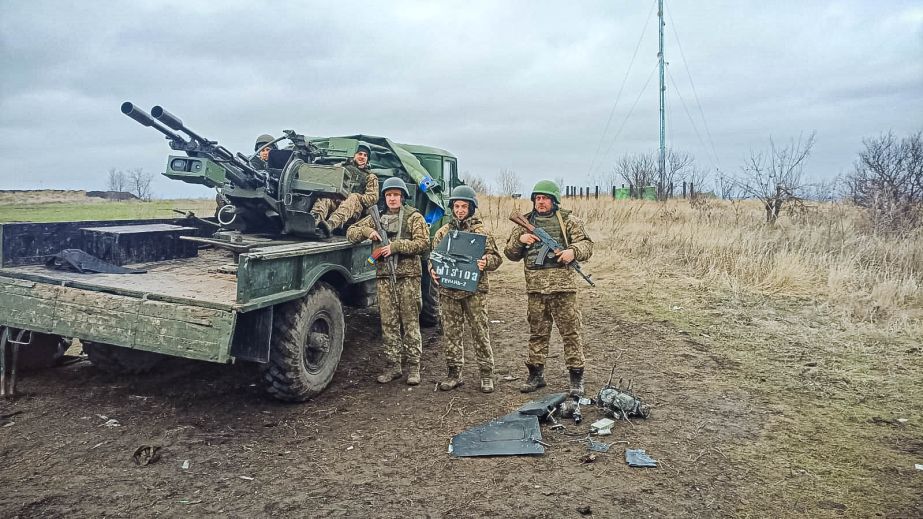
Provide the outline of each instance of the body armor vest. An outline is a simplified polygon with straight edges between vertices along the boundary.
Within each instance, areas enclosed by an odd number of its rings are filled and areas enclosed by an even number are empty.
[[[566,242],[564,238],[564,231],[559,220],[557,215],[553,212],[549,215],[545,216],[541,216],[533,211],[529,216],[530,223],[544,230],[563,247],[566,247]],[[543,246],[542,242],[539,241],[528,247],[526,252],[525,265],[527,269],[566,268],[566,265],[559,263],[555,257],[546,258],[542,266],[535,265],[535,260]],[[562,211],[561,216],[566,217],[568,213]]]

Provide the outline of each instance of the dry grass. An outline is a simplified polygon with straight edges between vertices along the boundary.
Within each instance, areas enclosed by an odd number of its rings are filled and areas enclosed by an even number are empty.
[[[774,226],[765,225],[761,207],[755,202],[702,200],[693,204],[681,199],[665,203],[582,199],[566,199],[563,205],[582,217],[597,243],[593,264],[595,270],[616,263],[615,258],[628,258],[644,263],[650,271],[681,271],[698,279],[705,286],[743,292],[806,298],[828,306],[852,323],[866,322],[898,329],[919,327],[923,318],[923,231],[904,239],[865,233],[860,213],[852,207],[836,204],[816,205],[797,215],[789,215]],[[491,197],[482,204],[482,215],[499,236],[505,236],[512,226],[507,217],[514,207],[526,212],[530,202]]]
[[[599,281],[596,290],[610,292],[615,311],[634,329],[657,324],[673,330],[662,341],[676,341],[670,354],[682,359],[684,344],[691,342],[723,361],[721,369],[695,372],[704,392],[717,392],[724,388],[742,389],[752,400],[751,424],[759,434],[716,446],[749,476],[736,489],[741,500],[740,516],[875,516],[919,516],[922,486],[912,465],[920,462],[923,407],[923,358],[920,354],[923,332],[923,233],[899,240],[866,232],[860,214],[849,206],[822,204],[797,215],[786,215],[775,227],[764,224],[761,206],[750,202],[667,202],[567,200],[562,204],[583,218],[596,244],[593,258],[583,267]],[[482,202],[481,213],[500,241],[506,237],[512,225],[506,218],[514,207],[527,212],[530,202],[491,198]],[[647,358],[646,337],[621,336],[628,357]],[[649,358],[656,365],[675,366],[676,359]]]

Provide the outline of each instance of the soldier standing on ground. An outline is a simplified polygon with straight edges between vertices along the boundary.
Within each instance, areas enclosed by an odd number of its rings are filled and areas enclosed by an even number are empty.
[[[359,144],[353,158],[339,165],[346,167],[357,180],[357,187],[364,191],[360,193],[351,193],[342,201],[327,197],[318,198],[314,203],[310,211],[315,218],[318,226],[328,236],[335,230],[341,227],[351,219],[360,217],[366,209],[377,203],[379,198],[379,184],[377,176],[370,171],[369,162],[371,151],[367,145]]]
[[[487,394],[494,391],[493,371],[494,363],[488,327],[487,295],[489,289],[487,272],[496,270],[502,262],[493,237],[487,231],[480,219],[475,214],[477,203],[475,190],[468,186],[458,186],[452,192],[448,202],[455,219],[440,228],[433,237],[433,249],[449,232],[460,231],[481,234],[487,237],[484,255],[476,262],[481,274],[475,293],[439,286],[440,313],[445,343],[445,355],[447,367],[447,376],[438,386],[440,390],[447,391],[463,385],[462,369],[464,362],[464,329],[467,324],[472,336],[480,373],[480,390]],[[430,274],[438,285],[439,278],[431,265]]]
[[[382,248],[382,256],[376,264],[377,290],[386,363],[385,369],[377,378],[378,383],[387,383],[402,376],[402,358],[408,374],[406,381],[408,385],[420,384],[420,361],[422,354],[422,341],[419,323],[419,317],[422,306],[421,291],[421,256],[429,250],[429,231],[423,216],[414,208],[403,203],[409,196],[409,191],[401,179],[393,177],[387,179],[381,187],[387,210],[380,218],[382,226],[387,233],[390,244]],[[357,243],[367,239],[377,242],[383,241],[375,229],[371,217],[367,216],[347,229],[347,238],[350,242]],[[392,255],[396,257],[394,271],[396,283],[391,282],[388,260]]]
[[[534,185],[531,195],[533,210],[524,215],[532,224],[543,229],[565,247],[556,257],[548,259],[540,267],[533,264],[541,247],[540,239],[519,226],[515,226],[507,241],[503,254],[512,261],[524,260],[526,286],[528,295],[528,320],[530,327],[529,351],[526,365],[530,375],[520,389],[524,394],[545,386],[544,373],[545,360],[548,353],[552,324],[556,324],[563,341],[566,365],[569,371],[571,394],[583,394],[584,388],[583,382],[585,362],[581,332],[581,315],[577,304],[575,274],[567,265],[574,260],[585,261],[592,255],[593,242],[585,232],[583,222],[567,210],[559,209],[560,189],[553,181],[543,180]]]

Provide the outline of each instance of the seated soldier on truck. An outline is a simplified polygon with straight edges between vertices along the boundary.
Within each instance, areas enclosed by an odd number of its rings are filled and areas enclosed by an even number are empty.
[[[315,217],[318,228],[328,236],[335,230],[344,226],[348,221],[360,218],[365,210],[379,201],[379,185],[378,178],[370,171],[369,162],[371,151],[367,145],[359,144],[353,158],[339,164],[350,170],[358,179],[357,188],[361,189],[364,185],[364,193],[351,193],[342,201],[333,198],[325,197],[318,198],[314,203],[310,212]]]

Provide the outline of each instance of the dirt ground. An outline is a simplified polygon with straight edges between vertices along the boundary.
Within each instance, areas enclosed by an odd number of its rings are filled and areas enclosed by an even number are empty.
[[[377,311],[353,309],[348,316],[347,347],[331,387],[305,404],[285,405],[265,398],[254,384],[255,370],[248,365],[226,366],[178,360],[150,375],[129,378],[105,375],[83,360],[21,377],[19,397],[0,403],[0,517],[138,517],[179,515],[237,517],[467,517],[490,516],[528,517],[795,516],[829,517],[867,515],[906,517],[923,515],[921,473],[911,469],[882,469],[866,497],[851,482],[840,495],[805,497],[797,488],[825,477],[798,467],[796,451],[767,457],[755,447],[783,433],[789,412],[778,392],[749,382],[767,376],[753,373],[746,361],[720,345],[719,330],[735,325],[703,295],[693,295],[681,305],[712,316],[711,321],[664,317],[670,313],[644,305],[663,305],[642,292],[646,282],[599,275],[597,288],[580,291],[584,310],[588,392],[594,393],[603,385],[616,358],[618,376],[633,379],[636,391],[655,408],[650,419],[617,424],[610,451],[585,464],[586,447],[578,441],[601,414],[589,408],[580,427],[568,421],[564,433],[542,429],[548,452],[537,457],[452,458],[446,451],[452,435],[509,412],[531,399],[517,390],[526,373],[522,363],[527,334],[521,265],[504,265],[491,287],[491,328],[499,381],[494,395],[477,392],[477,366],[469,354],[465,369],[467,385],[453,392],[434,391],[435,382],[445,373],[439,336],[431,329],[424,332],[423,384],[413,389],[398,381],[382,387],[372,377],[381,366]],[[898,432],[881,432],[884,448],[907,450],[907,456],[923,458],[919,426],[912,422]],[[561,341],[555,335],[547,372],[549,394],[566,386]],[[657,469],[628,468],[624,459],[624,446],[644,449],[661,464]],[[146,467],[134,464],[131,455],[141,445],[159,445],[162,458]],[[898,422],[866,425],[892,431]],[[889,497],[876,484],[895,489]]]

